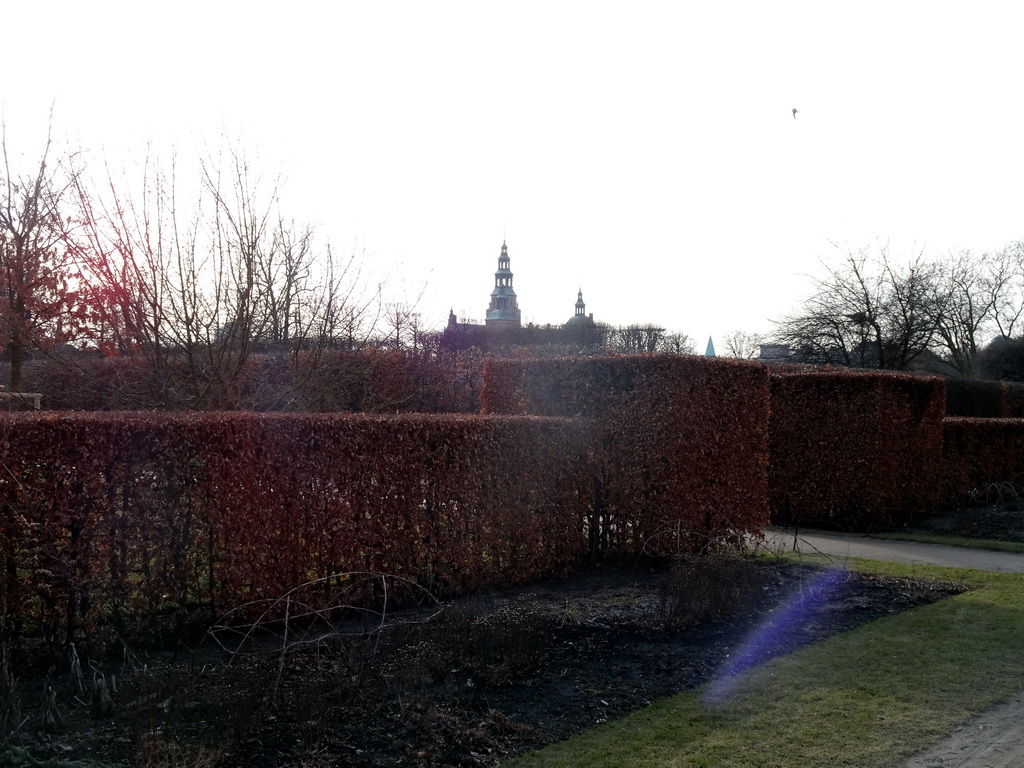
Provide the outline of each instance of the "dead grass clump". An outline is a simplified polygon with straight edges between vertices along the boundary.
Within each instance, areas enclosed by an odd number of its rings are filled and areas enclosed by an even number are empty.
[[[139,768],[213,768],[218,765],[224,756],[222,751],[213,747],[201,746],[190,746],[157,738],[141,745],[136,755],[135,765]]]
[[[666,629],[682,629],[698,625],[706,621],[723,620],[737,615],[761,599],[768,582],[765,569],[754,560],[732,552],[702,554],[675,558],[670,573],[661,586],[659,592],[660,617]]]

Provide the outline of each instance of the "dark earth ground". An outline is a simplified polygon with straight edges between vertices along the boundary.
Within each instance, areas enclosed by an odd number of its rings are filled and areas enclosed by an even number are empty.
[[[636,710],[654,700],[710,681],[757,626],[780,617],[782,605],[801,603],[807,607],[803,620],[785,631],[778,653],[792,651],[863,623],[959,592],[958,585],[840,573],[826,591],[812,568],[768,559],[755,561],[723,556],[695,564],[689,561],[585,569],[571,579],[488,593],[392,617],[385,628],[365,629],[303,647],[294,627],[286,642],[281,628],[262,634],[263,654],[229,656],[209,642],[195,653],[139,653],[94,672],[84,660],[83,691],[65,663],[46,677],[12,670],[19,679],[12,695],[0,693],[7,725],[0,764],[95,767],[103,764],[150,766],[486,766]],[[112,690],[109,697],[102,695],[98,671]]]

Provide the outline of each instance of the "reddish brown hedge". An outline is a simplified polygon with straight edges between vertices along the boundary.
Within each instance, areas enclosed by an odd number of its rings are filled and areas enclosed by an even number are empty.
[[[279,595],[305,582],[340,572],[375,571],[408,577],[438,592],[453,592],[494,584],[525,581],[568,569],[584,554],[584,428],[564,419],[469,416],[391,416],[207,414],[13,414],[0,418],[1,607],[9,634],[34,625],[53,637],[73,639],[98,622],[110,619],[119,628],[163,616],[178,622],[198,611],[206,618],[245,601]]]
[[[297,412],[474,413],[479,410],[479,377],[483,367],[479,351],[469,351],[437,355],[374,349],[355,351],[330,350],[317,353],[309,349],[296,353],[255,354],[249,357],[230,381],[223,380],[227,373],[211,371],[204,367],[190,368],[182,355],[170,354],[162,371],[153,371],[140,356],[104,357],[97,354],[73,353],[30,361],[26,367],[24,390],[44,393],[43,407],[50,410],[226,410]]]
[[[947,384],[947,406],[946,415],[952,417],[991,418],[1024,418],[1024,384],[1006,381],[970,380],[949,380]]]
[[[482,401],[485,412],[568,416],[590,419],[594,429],[592,462],[595,484],[590,527],[592,549],[614,548],[619,551],[695,551],[716,540],[733,539],[767,523],[767,462],[768,370],[757,364],[709,358],[669,356],[625,356],[545,360],[492,360],[485,366]]]
[[[1024,488],[1024,419],[958,418],[946,418],[943,424],[943,455],[947,481],[944,486],[945,494],[944,503],[949,506],[996,501],[1021,493]]]
[[[940,500],[942,420],[945,407],[944,381],[938,379],[886,373],[817,372],[772,374],[770,497],[774,522],[781,524],[818,522],[846,529],[886,527],[916,512],[934,509]]]
[[[947,382],[947,403],[946,416],[989,418],[999,418],[1002,405],[1002,395],[1000,383],[995,381],[953,379]]]
[[[1024,418],[1024,384],[1018,382],[1000,381],[1001,393],[1001,400],[1000,417],[1013,419]]]

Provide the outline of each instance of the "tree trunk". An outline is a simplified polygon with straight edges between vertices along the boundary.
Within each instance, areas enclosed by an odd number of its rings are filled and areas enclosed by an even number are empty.
[[[11,355],[9,388],[13,392],[20,392],[22,387],[22,371],[25,351],[24,346],[19,340],[12,340],[9,344],[9,350]]]

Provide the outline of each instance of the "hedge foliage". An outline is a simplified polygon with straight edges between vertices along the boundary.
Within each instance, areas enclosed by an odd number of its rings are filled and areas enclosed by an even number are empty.
[[[1024,418],[1024,384],[1007,381],[971,380],[949,380],[947,384],[947,415],[953,417],[996,418]]]
[[[442,594],[494,584],[520,582],[566,571],[581,558],[587,546],[582,527],[589,496],[584,464],[585,426],[568,420],[526,417],[200,414],[17,414],[0,417],[0,521],[0,608],[3,633],[14,637],[30,625],[52,638],[73,640],[108,618],[122,631],[160,616],[164,631],[197,615],[205,619],[247,601],[277,596],[305,582],[343,572],[381,572],[410,578]]]
[[[49,410],[104,411],[141,410],[235,410],[269,412],[476,413],[479,409],[479,381],[483,365],[481,352],[472,350],[436,355],[373,348],[355,351],[333,350],[268,353],[250,355],[231,376],[204,366],[189,366],[184,354],[169,354],[161,371],[156,371],[140,356],[105,357],[97,353],[66,353],[26,363],[23,390],[44,393],[43,407]]]
[[[593,425],[592,470],[595,490],[589,529],[592,547],[623,552],[685,552],[701,550],[715,540],[734,540],[767,524],[767,468],[768,372],[764,366],[739,361],[668,355],[488,361],[483,374],[482,403],[485,412],[587,418]]]
[[[944,502],[949,506],[995,502],[1011,499],[1018,501],[1024,487],[1024,419],[960,418],[947,418],[943,425],[943,447],[946,479]]]
[[[49,412],[0,414],[0,641],[35,630],[56,641],[80,641],[101,624],[126,634],[148,625],[159,635],[310,583],[308,600],[330,606],[353,582],[338,574],[375,571],[401,577],[443,594],[565,573],[588,553],[690,553],[758,531],[772,517],[777,524],[824,522],[847,530],[889,526],[914,513],[973,498],[996,484],[1021,481],[1024,469],[1024,420],[945,418],[945,386],[942,380],[884,373],[773,371],[757,363],[668,355],[487,361],[481,385],[472,365],[465,367],[467,392],[480,387],[485,415],[401,415],[206,413]],[[397,407],[416,386],[400,357],[372,354],[371,374],[336,389]],[[249,397],[258,399],[259,382],[278,392],[281,361],[254,357]],[[341,356],[320,375],[341,378],[352,372],[352,360]],[[346,599],[376,601],[381,595],[350,591]]]
[[[774,373],[771,382],[770,444],[771,448],[770,493],[773,521],[778,524],[823,523],[846,529],[882,528],[902,521],[914,512],[934,510],[942,497],[942,424],[945,408],[945,386],[941,379],[877,372],[830,372]]]

